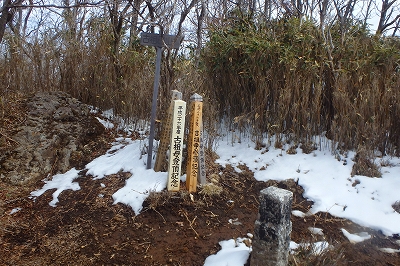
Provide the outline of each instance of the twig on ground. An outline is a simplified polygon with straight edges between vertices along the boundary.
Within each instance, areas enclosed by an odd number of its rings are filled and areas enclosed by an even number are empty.
[[[166,221],[162,214],[154,208],[151,208],[151,209],[160,215],[164,221],[164,223],[165,225]]]
[[[197,217],[197,215],[191,222],[186,213],[187,212],[182,211],[182,212],[186,218],[189,223],[190,228],[194,231],[198,239],[199,238],[200,238],[199,234],[197,232],[193,227],[193,225]]]
[[[5,200],[5,204],[10,204],[10,203],[22,200],[23,200],[27,199],[24,197],[20,197],[18,198],[6,201]]]
[[[17,141],[9,137],[5,134],[0,131],[0,135],[1,135],[10,141],[14,142],[19,145],[21,144]]]

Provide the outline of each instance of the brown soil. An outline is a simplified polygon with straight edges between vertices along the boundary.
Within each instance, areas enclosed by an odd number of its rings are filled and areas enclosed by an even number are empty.
[[[260,190],[269,186],[277,186],[294,192],[293,209],[307,212],[312,204],[302,197],[303,189],[291,180],[283,182],[259,182],[254,179],[253,173],[242,165],[243,173],[238,173],[230,166],[223,168],[213,163],[215,156],[208,152],[207,165],[207,175],[222,173],[217,184],[224,189],[220,195],[209,196],[199,193],[193,193],[193,201],[188,193],[183,190],[179,193],[171,194],[167,192],[152,193],[144,205],[144,209],[138,217],[128,206],[113,203],[112,194],[122,187],[131,174],[121,172],[96,181],[82,171],[82,177],[76,180],[82,188],[77,191],[63,191],[56,208],[49,206],[53,191],[48,191],[34,201],[28,197],[30,192],[43,186],[43,181],[17,186],[0,181],[0,265],[203,265],[205,259],[219,250],[219,241],[240,237],[244,237],[253,232],[258,210],[258,196]],[[333,217],[325,212],[303,218],[292,216],[293,230],[290,238],[297,243],[327,240],[333,247],[319,256],[314,256],[306,248],[290,256],[290,265],[400,265],[400,253],[390,254],[382,252],[377,248],[390,248],[399,249],[398,236],[386,237],[380,233],[360,226],[347,220]],[[351,232],[367,231],[374,236],[370,239],[358,244],[351,244],[341,233],[340,228],[345,228]],[[93,145],[96,153],[85,159],[85,163],[108,149],[107,145]],[[314,237],[307,228],[311,227],[323,228],[324,236]],[[112,140],[112,132],[105,132],[102,140]],[[2,149],[15,145],[11,140],[5,140]],[[241,224],[236,225],[229,223],[229,219],[237,219]],[[22,209],[14,214],[10,214],[11,210],[18,207]],[[83,162],[76,162],[77,166],[85,165]]]

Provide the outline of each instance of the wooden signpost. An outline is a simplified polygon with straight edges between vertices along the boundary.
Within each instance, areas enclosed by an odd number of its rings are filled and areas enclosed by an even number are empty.
[[[191,96],[190,113],[189,133],[188,140],[188,154],[186,175],[186,186],[189,192],[196,192],[197,184],[197,180],[199,172],[199,166],[200,144],[201,133],[202,117],[202,96],[195,94]]]
[[[154,170],[156,172],[162,171],[167,169],[163,169],[166,159],[166,155],[170,141],[172,126],[173,126],[172,121],[174,105],[174,100],[181,100],[182,98],[182,93],[176,90],[172,90],[172,96],[171,103],[169,107],[166,120],[164,121],[162,125],[162,129],[159,146],[158,149],[155,163]]]
[[[168,175],[168,182],[167,187],[168,191],[179,191],[180,187],[180,182],[183,145],[185,126],[186,102],[182,101],[182,94],[178,91],[174,90],[172,93],[172,100],[168,112],[166,121],[164,122],[154,170],[161,171],[166,158],[167,151],[169,146]],[[202,96],[195,94],[191,96],[189,134],[188,138],[187,149],[188,150],[186,187],[189,192],[196,192],[198,182],[203,185],[206,183],[205,159],[204,150],[202,128]]]
[[[168,171],[168,182],[167,187],[168,191],[179,191],[180,185],[180,181],[182,160],[183,140],[184,134],[185,120],[186,106],[186,102],[179,100],[174,100],[173,103],[172,126],[170,138],[170,151]]]
[[[174,49],[178,49],[183,39],[183,36],[170,35],[162,34],[146,33],[142,33],[140,41],[141,45],[150,46],[154,46],[156,49],[156,65],[154,82],[153,89],[152,108],[151,112],[150,131],[148,151],[147,164],[147,169],[151,169],[152,157],[152,153],[154,137],[154,132],[156,111],[158,91],[159,86],[160,72],[162,48]]]
[[[206,183],[206,170],[205,155],[204,142],[203,131],[203,127],[201,124],[200,135],[200,141],[199,160],[199,168],[198,181],[201,185],[205,185]]]

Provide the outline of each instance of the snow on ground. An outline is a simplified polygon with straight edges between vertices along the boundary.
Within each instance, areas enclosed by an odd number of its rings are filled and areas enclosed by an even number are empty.
[[[323,236],[324,235],[323,230],[324,229],[313,227],[309,227],[308,229],[311,233],[311,234],[315,235],[319,235]]]
[[[51,180],[44,180],[45,184],[42,189],[32,192],[31,193],[32,197],[37,197],[41,195],[48,190],[52,189],[56,189],[56,190],[53,194],[53,200],[48,204],[50,205],[54,207],[55,207],[58,202],[58,197],[62,191],[70,189],[75,191],[80,189],[80,185],[76,182],[72,182],[80,175],[78,175],[79,171],[74,168],[63,174],[58,174],[53,176]]]
[[[234,266],[243,266],[247,261],[250,254],[252,250],[251,247],[247,247],[244,241],[248,238],[237,238],[236,240],[232,239],[218,242],[222,249],[218,253],[210,256],[205,260],[204,266],[219,266],[223,265]]]
[[[400,249],[384,248],[379,248],[380,251],[387,253],[393,253],[391,254],[396,253],[400,253]]]
[[[107,120],[104,120],[98,117],[95,118],[107,129],[111,129],[114,128],[114,124],[111,122]]]
[[[296,242],[292,241],[291,241],[289,245],[291,252],[296,252],[294,251],[300,248],[306,249],[310,249],[312,254],[316,256],[321,255],[323,252],[331,247],[329,243],[326,241],[320,241],[313,243],[303,243],[297,244]]]
[[[348,231],[343,228],[341,229],[345,237],[352,243],[358,243],[371,238],[371,234],[370,236],[367,232],[362,232],[354,234],[349,233]]]
[[[247,139],[235,144],[221,140],[217,146],[216,152],[221,157],[216,161],[222,165],[230,164],[239,171],[238,165],[245,164],[255,173],[255,178],[260,181],[294,179],[305,189],[304,196],[314,202],[311,213],[328,212],[335,216],[349,219],[361,225],[382,231],[386,235],[400,233],[400,214],[395,212],[391,205],[400,200],[398,189],[400,185],[400,158],[381,158],[390,166],[382,167],[382,178],[372,178],[361,176],[351,177],[354,153],[349,151],[347,158],[334,156],[328,148],[323,148],[310,154],[303,154],[301,150],[297,148],[297,154],[287,154],[284,150],[271,147],[255,151],[253,142]],[[106,175],[114,174],[122,170],[132,173],[126,184],[113,195],[114,203],[120,202],[129,205],[137,215],[141,212],[143,202],[151,191],[160,191],[166,188],[167,180],[167,173],[147,170],[145,163],[147,156],[142,155],[145,144],[143,140],[135,140],[118,138],[111,149],[105,154],[86,165],[87,173],[93,175],[97,179],[105,178]],[[241,242],[241,239],[220,242],[222,249],[217,255],[210,256],[206,261],[206,265],[243,265],[246,261],[251,250]],[[50,180],[46,180],[43,188],[31,193],[33,198],[38,197],[49,189],[58,188],[53,194],[53,199],[49,204],[55,207],[58,201],[58,195],[64,190],[69,189],[76,190],[80,189],[79,184],[73,181],[79,176],[79,170],[72,169],[64,174],[56,175]],[[295,209],[293,215],[303,215]],[[320,243],[317,250],[321,247],[325,248],[326,244]],[[353,236],[364,237],[355,231]],[[228,262],[233,258],[235,263]],[[300,244],[292,243],[293,247]]]
[[[349,151],[347,158],[336,159],[329,149],[317,150],[310,154],[304,154],[301,149],[297,149],[297,154],[288,154],[283,150],[270,147],[268,152],[254,149],[255,145],[250,141],[243,141],[234,145],[224,142],[220,142],[217,151],[220,158],[216,161],[222,165],[230,164],[236,166],[243,164],[247,165],[249,169],[255,172],[255,178],[260,181],[294,179],[305,189],[304,196],[314,202],[311,213],[328,212],[335,216],[349,219],[356,223],[376,230],[380,230],[387,235],[395,234],[400,232],[400,214],[394,211],[392,205],[400,199],[398,189],[400,185],[400,158],[382,158],[389,166],[381,167],[382,178],[373,178],[362,176],[351,177],[354,153]]]

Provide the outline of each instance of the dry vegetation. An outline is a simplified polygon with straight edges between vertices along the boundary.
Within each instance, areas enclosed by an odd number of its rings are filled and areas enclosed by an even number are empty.
[[[324,135],[333,140],[333,150],[355,149],[362,147],[371,152],[380,151],[382,155],[400,155],[400,91],[400,42],[398,38],[371,36],[364,27],[356,23],[348,25],[346,30],[334,24],[327,32],[311,21],[294,17],[261,23],[243,14],[231,13],[235,15],[223,24],[209,24],[209,39],[198,58],[188,47],[185,55],[164,51],[157,119],[162,120],[169,103],[171,89],[181,90],[186,101],[195,92],[202,94],[204,98],[205,127],[209,133],[209,147],[212,147],[220,121],[224,121],[233,129],[243,130],[250,128],[255,141],[261,145],[264,137],[276,136],[275,141],[310,144],[316,135]],[[72,32],[73,24],[58,30],[57,41],[50,35],[43,34],[32,43],[27,43],[14,35],[5,35],[0,49],[5,52],[0,59],[1,103],[2,113],[6,112],[4,102],[15,93],[28,93],[34,91],[62,90],[84,102],[104,109],[113,108],[115,112],[134,124],[143,119],[149,118],[152,95],[155,53],[154,48],[141,46],[137,38],[130,37],[129,42],[122,37],[120,46],[115,46],[116,38],[108,21],[100,16],[93,16],[81,25],[80,33]]]
[[[306,143],[312,141],[314,135],[325,135],[334,141],[334,149],[355,149],[361,145],[371,151],[378,150],[383,154],[399,155],[400,140],[399,136],[400,100],[399,88],[400,84],[400,41],[395,38],[379,38],[369,35],[361,25],[352,25],[345,36],[339,27],[332,27],[330,34],[331,40],[327,39],[323,32],[312,22],[291,18],[259,25],[246,18],[239,18],[228,27],[211,31],[210,41],[204,52],[204,71],[207,75],[209,86],[215,88],[213,99],[219,104],[221,113],[237,119],[238,125],[247,124],[254,126],[254,134],[259,135],[263,133],[280,136],[286,140]]]
[[[381,176],[379,165],[375,162],[376,155],[400,155],[400,39],[369,34],[365,26],[350,20],[343,23],[334,19],[325,27],[296,14],[289,16],[281,15],[279,19],[261,18],[234,9],[204,21],[209,39],[196,47],[185,47],[185,53],[163,51],[157,120],[162,120],[170,101],[170,89],[180,90],[186,102],[195,91],[204,97],[204,126],[208,134],[207,145],[211,150],[222,122],[236,133],[231,135],[240,139],[242,132],[249,132],[259,148],[265,146],[265,137],[277,148],[288,142],[292,148],[287,152],[295,152],[298,146],[307,154],[319,147],[314,136],[325,136],[333,141],[332,151],[340,154],[351,148],[358,152],[352,175]],[[239,175],[229,166],[222,170],[211,161],[207,162],[211,183],[195,195],[196,201],[192,201],[189,194],[150,193],[143,214],[137,217],[127,206],[113,205],[111,196],[127,177],[123,172],[107,178],[107,188],[101,188],[88,179],[80,180],[83,189],[75,194],[70,191],[61,196],[61,206],[57,210],[48,206],[49,192],[35,204],[26,198],[30,191],[43,184],[34,184],[21,188],[0,182],[1,217],[0,259],[11,265],[68,263],[100,265],[124,264],[127,257],[139,265],[167,264],[186,265],[194,261],[201,262],[210,254],[218,250],[218,241],[229,238],[235,229],[240,237],[253,228],[257,207],[257,197],[260,189],[272,185],[292,190],[295,195],[294,208],[307,212],[311,203],[302,198],[302,189],[293,182],[256,182],[249,170]],[[116,6],[117,16],[105,7],[103,12],[91,13],[78,8],[67,8],[60,12],[60,20],[52,25],[35,29],[33,35],[18,33],[16,22],[14,31],[6,31],[0,45],[0,162],[5,151],[19,145],[11,138],[17,127],[24,123],[24,107],[19,100],[36,91],[64,91],[84,102],[105,110],[110,108],[137,129],[142,129],[141,121],[149,119],[152,98],[155,54],[154,48],[141,46],[138,39],[140,21],[118,11],[118,1],[105,1]],[[395,265],[399,257],[377,252],[376,247],[390,245],[397,247],[393,242],[376,232],[373,239],[357,246],[351,246],[339,231],[343,226],[358,227],[350,222],[323,214],[317,214],[305,219],[292,217],[294,225],[292,239],[296,241],[316,241],[308,233],[307,226],[322,226],[334,247],[315,257],[311,248],[303,248],[289,258],[291,265],[366,265],[371,262],[375,265]],[[242,227],[227,225],[225,221],[236,216],[244,223]],[[12,217],[8,213],[17,201],[25,209]],[[128,37],[126,21],[132,22],[134,30]],[[391,206],[400,213],[400,201]],[[202,35],[199,9],[198,35]],[[165,250],[165,239],[172,248]],[[98,198],[99,192],[110,197]],[[233,197],[236,204],[226,204]],[[118,28],[118,21],[125,26]]]
[[[83,172],[77,180],[82,188],[78,191],[67,190],[61,193],[56,209],[48,205],[54,191],[49,191],[34,201],[28,198],[30,192],[43,186],[42,181],[26,184],[22,187],[0,182],[0,265],[181,265],[202,265],[206,257],[217,252],[219,248],[218,242],[235,237],[242,237],[254,230],[254,221],[257,215],[259,190],[269,186],[275,186],[292,191],[294,195],[293,208],[307,213],[313,203],[303,198],[303,189],[292,180],[281,182],[272,181],[264,182],[256,181],[252,172],[245,166],[240,166],[242,173],[237,173],[230,164],[225,167],[215,164],[216,155],[207,149],[207,175],[211,183],[191,195],[183,189],[178,193],[159,192],[150,191],[141,214],[137,216],[128,206],[121,204],[114,204],[112,196],[132,174],[120,172],[100,180],[94,180]],[[290,255],[290,265],[396,265],[400,255],[383,253],[377,249],[383,247],[399,248],[396,241],[399,236],[387,237],[375,231],[361,227],[347,220],[334,217],[326,213],[319,213],[303,218],[292,216],[293,229],[291,239],[298,243],[310,243],[325,240],[331,244],[330,248],[317,255],[314,248],[305,245]],[[16,97],[6,106],[14,111],[13,116],[4,116],[0,121],[2,125],[6,125],[10,135],[17,125],[23,122],[24,109],[20,98]],[[346,228],[356,231],[367,231],[374,236],[371,240],[355,245],[350,243],[341,233],[339,228]],[[108,149],[107,145],[99,145],[86,161],[92,159]],[[309,226],[323,228],[325,236],[310,235]],[[115,137],[105,132],[103,136],[111,142]],[[314,145],[303,147],[306,152],[313,150]],[[4,149],[11,148],[15,143],[11,140]],[[10,214],[14,208],[22,208],[16,214]],[[399,212],[397,201],[392,207]],[[85,163],[76,161],[77,166]],[[229,223],[233,219],[239,223]]]

